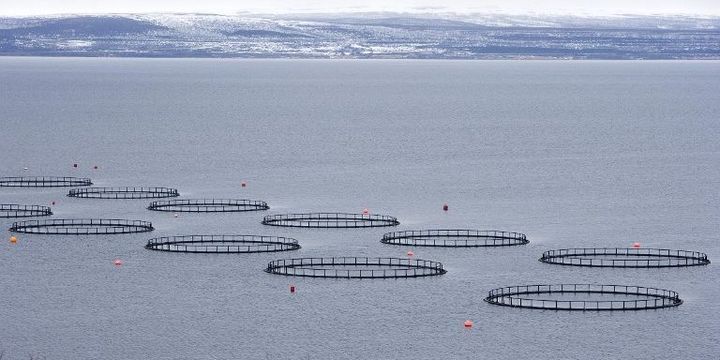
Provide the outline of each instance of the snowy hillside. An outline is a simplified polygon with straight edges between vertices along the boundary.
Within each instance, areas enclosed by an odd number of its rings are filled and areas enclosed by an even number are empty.
[[[597,17],[593,18],[564,16],[544,17],[476,14],[459,16],[449,14],[413,15],[377,13],[375,14],[262,16],[258,15],[161,14],[76,15],[29,18],[0,18],[0,55],[87,56],[190,57],[393,58],[440,58],[463,59],[520,58],[637,59],[720,59],[720,18],[632,16]]]

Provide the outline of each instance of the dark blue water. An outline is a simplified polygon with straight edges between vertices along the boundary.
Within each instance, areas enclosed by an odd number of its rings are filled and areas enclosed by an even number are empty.
[[[1,58],[0,63],[0,175],[88,175],[100,186],[176,186],[184,198],[227,197],[266,200],[274,213],[294,211],[370,211],[398,216],[401,229],[452,227],[511,230],[528,234],[528,246],[492,249],[413,249],[416,257],[443,262],[449,273],[441,277],[393,280],[340,280],[290,278],[263,273],[266,262],[277,258],[307,256],[404,256],[410,248],[380,244],[385,229],[325,230],[271,228],[259,224],[263,213],[191,214],[154,213],[144,209],[148,202],[75,199],[65,197],[66,190],[0,189],[0,202],[46,204],[56,200],[55,218],[114,217],[151,220],[157,229],[151,234],[85,237],[22,235],[13,246],[6,231],[0,240],[0,350],[6,359],[27,358],[29,354],[54,359],[389,359],[402,358],[573,359],[577,358],[716,359],[720,356],[719,219],[720,213],[720,62],[546,62],[175,60]],[[686,302],[678,308],[641,312],[577,313],[515,309],[489,305],[481,301],[491,288],[512,285],[566,282],[638,285],[676,290]],[[714,262],[711,266],[680,269],[602,269],[553,266],[536,261],[546,249],[579,246],[627,246],[636,241],[644,246],[705,251]],[[296,252],[247,255],[174,254],[144,250],[148,237],[193,233],[247,233],[297,237],[303,248]],[[466,318],[475,321],[472,331],[462,328]],[[116,257],[124,260],[123,267],[112,266]],[[2,219],[0,225],[7,229],[13,221]]]

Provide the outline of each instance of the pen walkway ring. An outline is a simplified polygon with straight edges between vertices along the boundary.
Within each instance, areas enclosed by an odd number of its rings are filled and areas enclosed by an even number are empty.
[[[123,234],[149,232],[154,230],[152,223],[140,220],[110,219],[50,219],[46,220],[30,220],[15,222],[10,229],[11,232],[35,234],[70,235],[92,235]]]
[[[175,197],[179,196],[178,190],[173,188],[161,187],[88,187],[90,188],[72,189],[70,190],[67,196],[71,197],[80,198],[107,199],[135,199],[158,198],[162,198]]]
[[[558,310],[606,311],[619,310],[640,310],[673,307],[681,305],[683,301],[679,297],[677,292],[669,290],[636,286],[615,285],[579,284],[556,284],[552,285],[530,285],[505,287],[491,290],[483,301],[497,305],[522,308]],[[596,295],[627,296],[629,300],[577,300],[577,294]],[[550,294],[560,295],[567,294],[573,294],[573,300],[539,299],[531,296]],[[631,297],[641,297],[636,299]]]
[[[177,200],[154,201],[148,206],[148,210],[156,211],[175,212],[194,212],[198,213],[219,212],[236,212],[255,211],[268,210],[269,206],[263,201],[242,199],[179,199]]]
[[[441,247],[493,247],[523,245],[529,243],[525,234],[514,232],[491,230],[444,229],[437,229],[435,230],[414,230],[391,232],[384,234],[381,242],[386,244],[410,246]]]
[[[8,204],[0,204],[0,218],[13,218],[28,217],[45,216],[49,216],[53,214],[51,208],[46,206],[34,205]]]
[[[652,248],[569,248],[545,251],[539,260],[544,263],[572,266],[628,268],[645,268],[678,267],[708,265],[710,261],[705,253],[693,251]]]
[[[266,272],[280,275],[325,278],[366,279],[373,278],[409,278],[441,275],[447,273],[440,262],[417,259],[389,258],[345,257],[333,257],[331,258],[304,258],[284,259],[272,261],[267,265]]]
[[[39,177],[0,177],[0,187],[29,187],[34,188],[57,187],[70,187],[89,186],[93,184],[89,178],[65,177],[43,176]]]
[[[270,252],[287,251],[301,249],[296,239],[283,237],[252,235],[183,235],[179,236],[163,237],[150,239],[145,247],[151,250],[174,252],[195,253],[249,253]]]
[[[395,226],[399,225],[399,221],[394,217],[385,215],[369,214],[339,213],[324,213],[303,213],[285,214],[269,215],[264,217],[262,223],[266,225],[288,227],[319,228],[357,228],[380,227]]]

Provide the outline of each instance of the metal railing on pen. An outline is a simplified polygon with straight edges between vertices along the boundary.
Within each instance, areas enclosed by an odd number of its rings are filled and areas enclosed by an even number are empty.
[[[156,211],[175,212],[194,212],[198,213],[215,212],[233,212],[256,211],[268,210],[269,207],[265,201],[242,199],[178,199],[176,200],[154,201],[148,206],[148,210]]]
[[[485,247],[508,246],[523,245],[529,243],[525,234],[514,232],[494,230],[445,229],[435,229],[431,230],[413,230],[390,232],[383,235],[381,242],[386,244],[410,246],[445,247]]]
[[[711,262],[705,253],[694,251],[657,248],[569,248],[545,251],[539,260],[546,263],[562,265],[593,267],[640,268],[675,267],[706,265]]]
[[[447,273],[440,262],[417,259],[350,257],[332,257],[330,258],[304,258],[282,259],[269,262],[265,270],[266,272],[278,275],[329,278],[363,279],[374,278],[409,278],[441,275]]]
[[[11,218],[30,217],[49,216],[53,214],[51,208],[46,206],[36,205],[7,204],[0,204],[0,218]]]
[[[257,235],[186,235],[166,237],[161,237],[148,240],[145,249],[173,252],[198,253],[247,253],[270,252],[287,251],[301,249],[297,240],[292,238]]]
[[[112,219],[49,219],[47,220],[30,220],[14,222],[9,230],[13,232],[21,233],[38,234],[67,235],[97,235],[122,234],[148,232],[154,230],[152,223],[140,220]]]
[[[87,187],[89,188],[71,189],[68,194],[67,197],[101,199],[136,199],[159,198],[178,197],[179,193],[177,189],[164,187]]]
[[[683,302],[676,291],[638,286],[616,285],[582,284],[554,284],[552,285],[529,285],[505,287],[491,290],[484,300],[489,303],[497,305],[522,308],[561,310],[588,310],[593,311],[616,310],[638,310],[663,308],[679,306]],[[608,300],[574,300],[540,299],[528,297],[525,295],[545,295],[547,294],[595,294],[644,297],[640,299]]]
[[[88,178],[68,177],[42,176],[33,176],[31,177],[0,177],[0,187],[31,187],[35,188],[50,187],[71,187],[88,186],[92,185],[92,181]]]
[[[359,228],[378,227],[395,226],[399,225],[399,221],[394,217],[386,215],[371,214],[337,213],[322,212],[318,213],[304,213],[282,214],[271,215],[265,216],[262,222],[263,224],[272,226],[314,228]]]

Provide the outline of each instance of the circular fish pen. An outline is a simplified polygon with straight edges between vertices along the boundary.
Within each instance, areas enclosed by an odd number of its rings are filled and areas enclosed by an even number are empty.
[[[59,187],[70,187],[89,186],[93,184],[89,178],[67,177],[62,177],[45,176],[41,177],[0,177],[0,187],[27,187],[36,188]]]
[[[374,278],[410,278],[443,275],[446,271],[440,262],[417,259],[387,258],[347,257],[333,257],[331,258],[299,258],[275,260],[270,262],[265,270],[267,273],[290,276],[325,278],[365,279]]]
[[[539,260],[545,263],[572,266],[625,268],[653,268],[709,265],[710,261],[705,253],[692,251],[652,248],[569,248],[563,249],[551,250],[544,252]]]
[[[641,310],[674,307],[681,305],[683,301],[679,297],[677,292],[669,290],[636,286],[615,285],[579,284],[556,284],[552,285],[529,285],[505,287],[491,290],[483,301],[497,305],[522,308],[558,310],[603,311],[622,310]],[[549,298],[553,296],[560,298],[565,294],[571,294],[575,299],[579,293],[589,296],[586,300],[571,300],[553,299]],[[626,296],[628,300],[612,300],[592,299],[593,296],[602,298],[602,296]],[[537,298],[543,296],[548,298]]]
[[[176,197],[180,195],[177,189],[164,187],[88,187],[90,188],[72,189],[68,193],[67,197],[101,199],[137,199],[160,198]]]
[[[383,235],[381,242],[386,244],[397,245],[415,246],[436,247],[494,247],[523,245],[529,243],[525,234],[514,232],[491,230],[442,229],[435,230],[410,230],[406,231],[390,232]]]
[[[255,235],[184,235],[182,236],[162,237],[149,240],[145,247],[147,249],[152,250],[172,252],[195,253],[253,253],[286,251],[297,250],[301,248],[297,240],[292,238]]]
[[[367,214],[343,213],[322,213],[303,213],[285,214],[269,215],[264,217],[261,224],[272,226],[291,227],[314,228],[358,228],[381,227],[395,226],[399,225],[399,221],[394,217],[385,215]]]
[[[0,218],[11,218],[30,217],[49,216],[53,214],[50,207],[37,205],[4,204],[0,204]]]
[[[51,219],[49,220],[28,220],[13,223],[9,231],[19,233],[59,235],[98,235],[121,234],[138,233],[149,232],[154,230],[152,223],[146,221],[136,220],[114,219]]]
[[[193,212],[197,213],[220,212],[234,212],[257,211],[268,210],[269,206],[263,201],[242,199],[182,199],[178,200],[154,201],[146,209],[154,211],[177,212]]]

